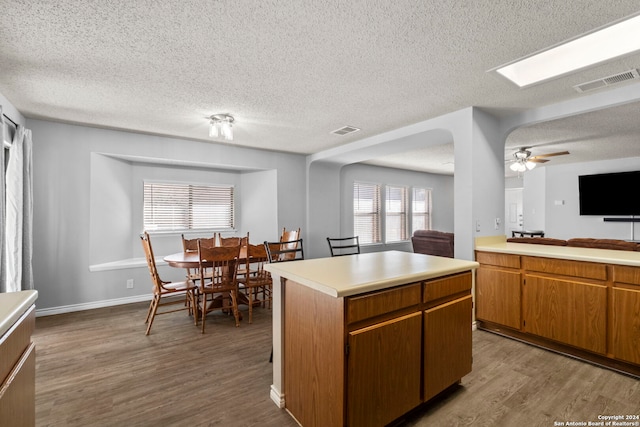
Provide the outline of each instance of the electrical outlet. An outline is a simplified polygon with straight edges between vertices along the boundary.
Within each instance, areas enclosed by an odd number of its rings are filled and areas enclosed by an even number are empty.
[[[476,232],[480,232],[480,220],[476,220]]]
[[[498,230],[500,226],[501,220],[500,218],[496,217],[495,220],[495,229]]]
[[[134,279],[128,279],[126,283],[126,288],[129,289],[133,289],[134,287]]]

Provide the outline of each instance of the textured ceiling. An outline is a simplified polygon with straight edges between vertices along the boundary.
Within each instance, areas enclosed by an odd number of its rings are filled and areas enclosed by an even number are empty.
[[[27,117],[208,141],[206,117],[216,113],[230,113],[236,117],[234,145],[310,154],[474,105],[500,116],[577,97],[573,85],[640,67],[640,55],[634,55],[522,90],[487,70],[638,12],[638,1],[578,1],[484,0],[457,2],[403,0],[243,1],[122,1],[4,1],[0,5],[0,92]],[[581,150],[597,157],[640,155],[628,147],[631,138],[638,142],[638,106],[627,106],[611,113],[596,113],[516,130],[507,141],[508,154],[521,146],[534,146],[534,154],[568,149],[573,154],[553,159],[554,164],[576,160]],[[452,174],[452,148],[445,146],[423,152],[379,160],[380,164]],[[330,133],[347,124],[363,130],[344,137]],[[627,148],[611,148],[614,139]]]

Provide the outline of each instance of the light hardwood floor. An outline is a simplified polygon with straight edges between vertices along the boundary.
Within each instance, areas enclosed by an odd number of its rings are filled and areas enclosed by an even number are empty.
[[[237,329],[231,316],[209,314],[206,334],[202,335],[185,313],[178,312],[157,317],[150,335],[145,337],[143,321],[146,313],[145,303],[37,318],[34,338],[37,353],[36,382],[36,426],[297,426],[284,410],[279,410],[269,398],[272,370],[268,360],[271,347],[271,311],[255,308],[253,325],[244,320]],[[464,377],[461,384],[393,425],[398,426],[554,426],[554,422],[581,421],[598,421],[598,415],[640,415],[640,380],[482,331],[473,334],[474,365],[472,373]]]

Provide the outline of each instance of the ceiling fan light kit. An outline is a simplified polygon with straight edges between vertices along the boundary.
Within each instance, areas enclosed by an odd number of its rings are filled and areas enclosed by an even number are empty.
[[[513,154],[515,161],[510,165],[510,169],[515,172],[524,172],[528,170],[535,168],[537,163],[545,163],[549,161],[543,157],[551,157],[570,154],[568,151],[557,152],[553,153],[538,155],[531,158],[531,151],[526,149],[528,148],[524,147],[517,151]]]

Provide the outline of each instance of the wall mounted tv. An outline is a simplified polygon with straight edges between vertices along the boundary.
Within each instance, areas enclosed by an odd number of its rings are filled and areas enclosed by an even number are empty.
[[[580,215],[640,215],[640,171],[627,172],[587,175],[579,176],[579,203]]]

